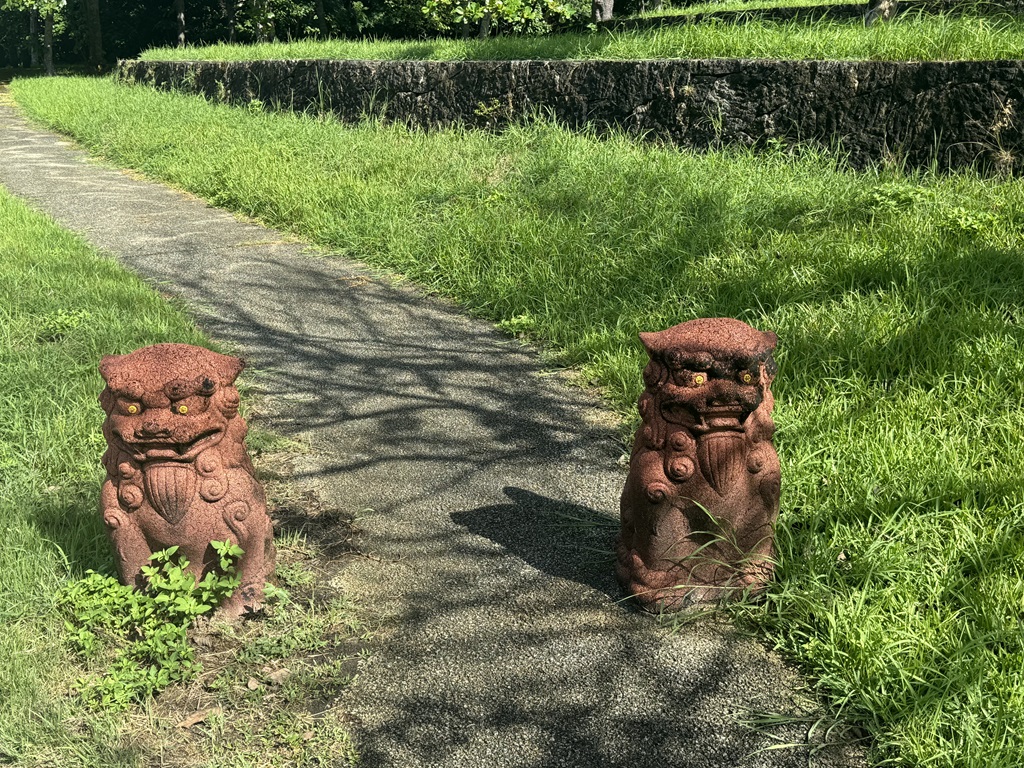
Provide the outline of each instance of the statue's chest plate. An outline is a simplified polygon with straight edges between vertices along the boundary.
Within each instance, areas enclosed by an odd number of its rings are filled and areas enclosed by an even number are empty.
[[[702,437],[697,443],[697,457],[703,476],[718,494],[725,496],[746,477],[746,462],[747,444],[743,434],[729,431],[709,434]]]
[[[146,496],[156,512],[171,525],[175,525],[183,519],[195,500],[198,489],[198,475],[193,466],[189,464],[166,462],[146,465],[143,474]]]

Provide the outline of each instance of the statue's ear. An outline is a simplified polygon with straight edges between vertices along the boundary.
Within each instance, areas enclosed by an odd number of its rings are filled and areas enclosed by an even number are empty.
[[[771,331],[762,332],[769,347],[773,350],[775,349],[778,343],[778,335]]]
[[[221,377],[221,384],[227,386],[233,384],[237,377],[246,366],[245,360],[235,357],[222,355],[220,361],[220,366],[219,373]]]
[[[119,366],[120,362],[125,356],[123,355],[107,355],[102,358],[98,367],[102,377],[105,381],[109,383],[113,375]]]
[[[652,359],[660,355],[662,351],[661,336],[661,332],[640,332],[639,337],[641,342]]]

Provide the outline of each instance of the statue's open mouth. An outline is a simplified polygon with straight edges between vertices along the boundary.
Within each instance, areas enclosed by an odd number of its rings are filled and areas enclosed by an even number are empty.
[[[751,411],[739,405],[715,406],[698,409],[693,405],[677,400],[664,402],[661,409],[663,417],[670,423],[681,424],[697,432],[703,433],[725,431],[742,431],[744,422]]]
[[[132,443],[131,446],[137,460],[142,461],[191,461],[202,451],[218,442],[224,434],[223,430],[215,428],[199,434],[192,441],[184,443],[174,442],[167,440],[158,440]]]

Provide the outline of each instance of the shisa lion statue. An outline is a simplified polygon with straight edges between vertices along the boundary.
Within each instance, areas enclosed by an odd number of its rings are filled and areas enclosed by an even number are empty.
[[[233,383],[244,366],[243,360],[186,344],[156,344],[125,355],[103,357],[99,367],[106,386],[99,398],[106,415],[102,430],[109,446],[102,459],[107,475],[100,494],[103,519],[115,552],[122,584],[142,586],[141,569],[153,553],[177,545],[179,554],[189,561],[188,570],[197,580],[218,566],[218,558],[210,541],[231,541],[245,550],[237,565],[242,583],[218,610],[222,615],[237,616],[261,606],[265,582],[274,568],[273,532],[262,487],[257,480],[243,441],[248,428],[239,413],[239,394]]]
[[[699,603],[720,602],[763,587],[772,574],[773,532],[779,509],[780,464],[773,446],[773,398],[769,388],[777,370],[772,354],[778,339],[773,332],[761,332],[735,319],[696,319],[657,333],[639,334],[651,359],[644,371],[645,390],[638,402],[642,425],[637,433],[621,504],[621,528],[617,548],[617,574],[622,587],[651,612],[677,611]]]

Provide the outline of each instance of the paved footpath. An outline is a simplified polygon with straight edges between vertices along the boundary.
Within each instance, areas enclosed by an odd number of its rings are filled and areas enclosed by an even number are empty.
[[[625,471],[618,463],[621,453],[598,402],[545,373],[537,356],[487,325],[341,258],[325,258],[277,232],[243,221],[182,193],[100,164],[63,138],[31,127],[9,107],[0,106],[0,184],[108,252],[163,293],[182,298],[203,328],[247,358],[272,409],[271,427],[311,444],[295,482],[315,490],[327,505],[362,511],[360,548],[372,557],[353,557],[337,578],[341,586],[378,614],[381,627],[346,699],[365,767],[535,768],[808,766],[862,766],[858,752],[836,747],[758,751],[782,741],[805,741],[808,724],[794,724],[765,735],[737,722],[748,711],[807,714],[799,678],[759,644],[724,628],[690,627],[676,635],[619,603],[609,553],[613,528],[566,525],[570,517],[614,522]]]

